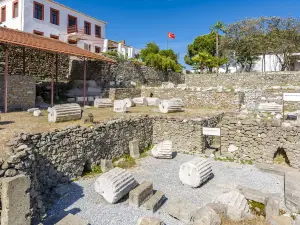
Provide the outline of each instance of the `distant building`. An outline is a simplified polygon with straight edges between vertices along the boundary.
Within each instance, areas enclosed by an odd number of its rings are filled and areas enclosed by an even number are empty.
[[[96,53],[107,52],[109,48],[109,41],[106,37],[106,27],[107,23],[60,4],[51,0],[0,0],[0,11],[1,9],[0,18],[1,26],[19,30],[51,38],[58,39],[62,41]],[[125,43],[111,42],[114,48],[119,52],[126,55],[130,58],[134,57],[136,50],[129,46],[125,45]]]

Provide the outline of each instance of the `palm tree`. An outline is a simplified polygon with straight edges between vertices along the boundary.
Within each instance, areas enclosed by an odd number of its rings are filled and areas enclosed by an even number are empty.
[[[219,31],[223,31],[224,32],[226,31],[226,27],[222,22],[218,21],[211,29],[212,31],[216,33],[216,57],[219,58]],[[219,69],[218,67],[217,70],[217,74],[219,70]]]

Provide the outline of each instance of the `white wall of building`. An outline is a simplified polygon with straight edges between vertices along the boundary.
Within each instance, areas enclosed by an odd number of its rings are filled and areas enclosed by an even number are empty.
[[[18,13],[18,17],[14,18],[13,17],[13,4],[14,0],[0,0],[0,8],[3,8],[1,7],[6,6],[6,21],[1,24],[1,26],[4,26],[9,28],[14,29],[22,30],[22,20],[21,22],[22,16],[22,12],[23,0],[19,0],[19,6]]]

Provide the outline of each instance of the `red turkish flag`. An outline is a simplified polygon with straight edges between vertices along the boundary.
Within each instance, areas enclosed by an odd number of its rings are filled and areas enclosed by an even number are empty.
[[[173,39],[175,39],[175,34],[174,33],[168,32],[168,38]]]

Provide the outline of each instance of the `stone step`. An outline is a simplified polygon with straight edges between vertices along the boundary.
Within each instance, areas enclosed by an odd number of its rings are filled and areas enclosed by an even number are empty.
[[[144,203],[150,199],[150,198],[153,194],[153,183],[149,181],[145,181],[138,186],[136,188],[129,192],[129,205],[139,207]]]
[[[164,202],[165,198],[165,194],[164,193],[160,191],[156,191],[156,192],[149,200],[145,202],[142,206],[143,209],[152,211],[154,213],[161,207]]]

